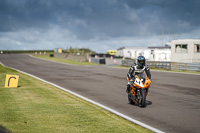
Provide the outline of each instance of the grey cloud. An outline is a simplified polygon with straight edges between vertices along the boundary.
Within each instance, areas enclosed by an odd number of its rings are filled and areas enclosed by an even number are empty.
[[[174,33],[178,33],[187,32],[196,28],[199,28],[200,23],[200,19],[198,16],[200,9],[200,8],[197,7],[200,5],[200,1],[196,0],[190,0],[192,1],[184,0],[175,0],[171,1],[161,0],[154,0],[150,1],[146,0],[142,1],[132,0],[128,0],[127,3],[129,7],[134,9],[141,10],[142,8],[142,12],[139,14],[141,15],[140,19],[144,21],[144,25],[149,23],[153,25],[148,27],[151,29],[148,31],[154,31],[150,28],[154,27],[157,32],[158,33],[163,31],[164,32],[173,31]],[[153,17],[159,20],[155,23],[151,21],[154,19],[150,19]],[[184,24],[188,23],[187,24],[187,25]]]
[[[62,0],[58,1],[48,0],[27,0],[25,1],[21,0],[17,1],[3,0],[1,2],[1,15],[0,15],[2,19],[1,23],[0,30],[15,30],[32,27],[39,28],[47,28],[51,24],[57,24],[70,29],[76,34],[85,36],[85,32],[89,30],[88,34],[91,32],[98,31],[103,34],[114,37],[124,36],[137,35],[144,35],[138,31],[144,28],[142,26],[146,26],[147,30],[146,34],[148,35],[154,32],[158,34],[163,31],[167,31],[173,29],[181,23],[188,23],[191,28],[195,28],[195,26],[199,26],[199,22],[200,20],[197,16],[200,11],[200,9],[198,6],[200,3],[197,1],[177,0],[173,1],[155,0],[151,1],[147,0],[141,1],[136,0],[132,0],[122,1],[123,0],[114,1],[100,0],[102,1],[86,0],[80,0],[66,1]],[[72,25],[67,25],[69,21],[76,20],[78,19],[84,21],[88,26],[83,27],[79,26],[75,27],[69,27]],[[137,19],[130,21],[130,15],[131,11],[137,15]],[[128,11],[124,6],[125,3],[130,8]],[[155,27],[153,31],[150,28]],[[160,28],[156,27],[160,24]],[[180,30],[181,33],[185,30]],[[180,32],[178,30],[173,32]]]
[[[185,33],[190,38],[195,37],[192,34],[194,30],[200,30],[200,20],[199,16],[200,8],[199,9],[200,1],[196,0],[175,0],[171,1],[161,0],[141,0],[143,1],[135,0],[55,0],[19,0],[15,1],[11,0],[0,0],[0,37],[11,37],[7,34],[14,33],[25,32],[29,34],[39,42],[48,42],[47,32],[51,31],[59,34],[58,30],[66,31],[70,35],[66,37],[60,37],[56,36],[57,38],[62,39],[63,42],[68,41],[79,43],[83,41],[86,46],[86,42],[91,43],[94,39],[100,42],[109,41],[107,42],[111,47],[110,39],[125,38],[149,38],[152,36],[159,36],[163,33],[161,32],[175,34],[177,35]],[[18,42],[32,43],[31,40],[16,39],[19,37],[15,38]],[[39,37],[31,34],[31,30],[40,32]],[[74,41],[70,40],[69,36],[73,36]],[[53,26],[56,30],[50,30]],[[52,43],[56,43],[57,39],[55,39]]]

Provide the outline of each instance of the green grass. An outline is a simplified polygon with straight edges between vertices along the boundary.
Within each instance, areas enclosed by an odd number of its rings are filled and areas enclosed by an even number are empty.
[[[40,81],[33,78],[10,69],[4,67],[0,65],[0,126],[3,126],[11,131],[15,133],[63,133],[67,132],[72,133],[83,132],[87,133],[106,132],[124,133],[133,132],[140,132],[144,133],[150,131],[134,124],[105,110],[97,106],[87,102],[72,95],[50,85]],[[19,75],[19,88],[4,88],[5,78],[6,74],[10,74]]]
[[[200,72],[196,71],[188,71],[178,70],[180,71],[173,70],[159,69],[154,68],[150,68],[150,70],[163,71],[176,72],[188,73],[199,74],[200,74]],[[114,66],[112,67],[119,68],[125,68],[129,69],[131,67],[121,66]]]
[[[99,65],[101,64],[94,63],[84,62],[76,61],[65,59],[53,57],[49,57],[49,54],[45,55],[32,55],[35,57],[44,59],[49,60],[60,62],[67,63],[67,64],[82,65]]]

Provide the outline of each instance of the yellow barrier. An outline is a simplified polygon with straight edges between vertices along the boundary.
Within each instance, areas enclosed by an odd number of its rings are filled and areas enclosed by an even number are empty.
[[[18,75],[12,75],[6,74],[5,87],[8,88],[14,87],[18,87],[18,83],[19,77]]]

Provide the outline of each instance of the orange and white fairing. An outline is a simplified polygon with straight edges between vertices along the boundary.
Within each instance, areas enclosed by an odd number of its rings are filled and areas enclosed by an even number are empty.
[[[134,87],[139,88],[149,88],[151,83],[151,82],[147,76],[146,77],[145,79],[140,79],[136,74],[135,77],[135,82],[133,84]],[[143,85],[143,80],[145,80],[144,84]]]

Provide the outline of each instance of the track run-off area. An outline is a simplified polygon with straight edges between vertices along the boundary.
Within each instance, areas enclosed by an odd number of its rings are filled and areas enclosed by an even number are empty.
[[[14,68],[30,74],[67,89],[75,93],[92,100],[103,105],[123,114],[135,120],[139,121],[155,128],[162,131],[167,132],[179,132],[184,133],[192,132],[196,133],[200,131],[200,125],[199,127],[200,119],[200,75],[196,74],[190,74],[169,72],[155,71],[151,71],[152,77],[152,82],[147,99],[147,108],[141,108],[137,106],[128,104],[126,89],[126,75],[129,69],[114,68],[103,66],[81,66],[71,65],[47,61],[35,58],[25,54],[2,54],[0,57],[0,62],[6,66]]]

